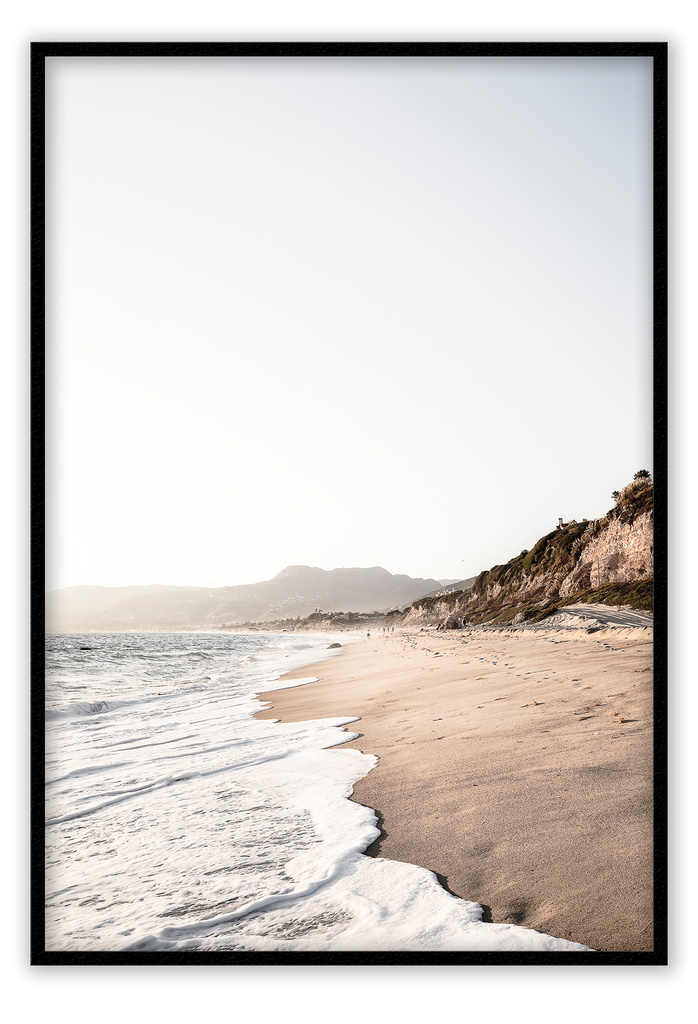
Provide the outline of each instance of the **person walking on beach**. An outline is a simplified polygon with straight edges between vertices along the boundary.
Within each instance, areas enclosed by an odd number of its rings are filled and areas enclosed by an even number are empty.
[[[370,639],[370,630],[368,630],[367,633],[367,638]]]

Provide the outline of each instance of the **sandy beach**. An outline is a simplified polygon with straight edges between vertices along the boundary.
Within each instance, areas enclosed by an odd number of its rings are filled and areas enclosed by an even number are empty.
[[[336,658],[284,678],[321,676],[318,682],[262,694],[260,699],[272,705],[255,717],[290,721],[355,716],[361,720],[348,727],[360,737],[346,745],[380,757],[377,767],[355,785],[353,799],[378,811],[382,836],[366,851],[368,855],[417,864],[432,870],[452,893],[484,905],[486,921],[521,925],[605,951],[652,950],[652,709],[652,628],[615,626],[587,632],[586,628],[492,631],[424,631],[417,627],[375,634],[347,645]]]

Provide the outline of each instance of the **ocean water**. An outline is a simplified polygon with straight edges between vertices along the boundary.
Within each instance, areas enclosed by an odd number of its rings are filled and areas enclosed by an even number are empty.
[[[46,637],[46,949],[52,951],[294,951],[583,950],[587,947],[516,926],[481,923],[482,907],[447,893],[432,873],[421,867],[362,855],[379,833],[373,811],[349,800],[354,783],[376,766],[376,757],[340,745],[358,734],[342,729],[356,719],[339,718],[289,724],[252,718],[263,706],[253,695],[284,686],[281,674],[342,653],[328,650],[330,642],[355,643],[353,635],[199,633],[53,634]]]

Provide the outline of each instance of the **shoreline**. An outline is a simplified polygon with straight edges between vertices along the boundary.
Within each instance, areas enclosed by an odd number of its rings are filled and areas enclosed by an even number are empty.
[[[652,630],[648,627],[585,629],[426,631],[413,626],[354,640],[338,656],[283,675],[284,682],[319,675],[319,681],[258,694],[259,701],[272,704],[253,717],[287,722],[352,716],[358,738],[342,744],[379,757],[378,765],[354,785],[352,800],[375,809],[382,835],[366,851],[366,855],[417,864],[434,872],[448,892],[483,905],[485,921],[522,925],[602,951],[652,950]]]

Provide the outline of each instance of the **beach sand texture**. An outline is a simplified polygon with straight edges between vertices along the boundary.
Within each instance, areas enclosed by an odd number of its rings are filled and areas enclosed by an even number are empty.
[[[356,715],[362,720],[351,725],[361,736],[347,745],[380,757],[377,767],[355,785],[353,799],[378,811],[382,836],[366,851],[369,855],[421,865],[435,872],[451,893],[484,905],[486,921],[521,925],[605,951],[651,951],[653,906],[652,879],[652,630],[648,628],[611,628],[589,633],[582,629],[439,632],[416,628],[376,634],[345,646],[339,657],[316,666],[320,681],[261,695],[273,705],[255,717],[294,721]],[[307,667],[284,678],[309,676]]]

